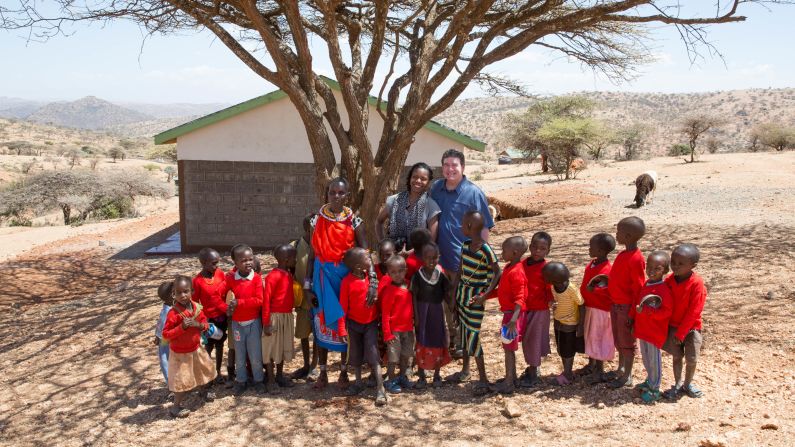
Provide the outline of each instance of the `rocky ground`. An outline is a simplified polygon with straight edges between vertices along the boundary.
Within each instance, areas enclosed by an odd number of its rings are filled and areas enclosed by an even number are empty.
[[[707,156],[693,165],[671,158],[590,166],[576,181],[556,182],[537,173],[537,165],[508,166],[484,175],[479,184],[492,196],[542,213],[538,216],[499,221],[493,234],[495,248],[506,236],[547,230],[554,238],[550,259],[564,261],[578,279],[587,260],[587,241],[594,232],[612,231],[619,218],[635,214],[647,221],[648,234],[640,243],[641,250],[668,249],[683,241],[694,242],[703,250],[698,268],[710,291],[705,313],[705,344],[696,380],[705,397],[643,406],[634,390],[613,391],[580,383],[563,388],[549,384],[534,392],[521,392],[509,397],[471,398],[470,385],[447,385],[439,389],[392,396],[388,407],[380,410],[372,405],[372,392],[359,398],[347,398],[335,385],[320,393],[303,383],[278,395],[234,397],[220,386],[217,401],[202,405],[195,397],[188,402],[195,411],[189,418],[175,421],[167,416],[168,394],[159,371],[151,336],[160,305],[154,289],[162,279],[199,269],[192,256],[143,257],[143,250],[172,233],[178,215],[173,210],[37,246],[0,264],[6,273],[0,301],[7,322],[0,327],[0,445],[304,445],[318,442],[327,445],[630,445],[791,445],[794,417],[795,365],[793,321],[795,242],[795,152]],[[484,347],[491,380],[503,376],[503,361],[497,333],[501,316],[492,302],[484,324]],[[634,194],[633,179],[648,168],[661,174],[655,201],[641,209],[627,208]],[[541,371],[548,380],[559,372],[560,360],[554,355],[545,360]],[[670,358],[664,356],[664,387],[671,384]],[[635,381],[643,380],[642,364],[635,362]],[[507,417],[505,409],[518,410],[518,417]],[[273,259],[262,253],[266,269]],[[450,364],[443,372],[450,374],[458,367]],[[0,233],[0,246],[10,242]],[[301,365],[296,358],[287,369]]]

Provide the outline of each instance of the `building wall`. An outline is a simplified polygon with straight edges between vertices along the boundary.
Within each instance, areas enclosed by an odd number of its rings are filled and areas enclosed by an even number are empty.
[[[183,252],[192,252],[208,246],[218,249],[224,249],[242,243],[261,248],[271,248],[296,238],[302,234],[301,221],[308,212],[317,210],[319,205],[313,189],[314,180],[313,165],[305,163],[280,163],[225,161],[179,160],[181,231]]]
[[[179,160],[203,160],[302,163],[309,163],[313,161],[307,137],[300,117],[288,98],[284,98],[233,117],[210,125],[181,136],[177,140],[177,152]],[[455,148],[463,151],[463,145],[431,131],[423,128],[416,135],[405,164],[410,165],[421,160],[431,165],[439,165],[441,156],[446,149]],[[373,149],[377,148],[384,122],[374,108],[370,106],[370,114],[368,132]],[[339,149],[331,131],[327,126],[337,160],[339,160]],[[340,110],[343,122],[347,123],[348,119],[344,108]],[[339,93],[334,91],[338,102],[343,103]]]

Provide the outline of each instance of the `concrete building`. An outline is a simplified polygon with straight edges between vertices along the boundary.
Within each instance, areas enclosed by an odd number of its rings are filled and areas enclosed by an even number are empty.
[[[320,206],[313,187],[313,159],[302,121],[286,94],[278,90],[192,121],[156,135],[155,144],[177,144],[180,221],[180,241],[182,252],[194,252],[207,245],[221,250],[240,242],[261,248],[270,248],[300,236],[302,217]],[[448,148],[484,150],[486,144],[431,120],[416,135],[406,161],[407,167],[421,160],[434,167],[439,167],[442,153]],[[374,108],[376,99],[371,96],[368,132],[373,148],[377,147],[384,122]],[[323,78],[334,90],[338,104],[343,104],[338,84],[334,80]],[[335,154],[339,160],[339,149],[332,137]],[[343,108],[340,112],[344,123],[348,116]]]

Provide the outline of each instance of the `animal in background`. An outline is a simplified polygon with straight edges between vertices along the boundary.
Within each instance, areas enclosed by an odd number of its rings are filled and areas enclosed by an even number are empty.
[[[636,193],[634,200],[637,208],[643,207],[646,203],[650,203],[654,195],[658,182],[658,176],[656,171],[651,170],[643,173],[637,177],[635,181]]]

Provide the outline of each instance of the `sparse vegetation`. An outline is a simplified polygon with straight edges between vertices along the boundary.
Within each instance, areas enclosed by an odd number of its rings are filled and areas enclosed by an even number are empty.
[[[142,168],[150,172],[156,171],[160,171],[161,169],[157,164],[149,163],[145,165]]]
[[[695,161],[696,151],[698,140],[706,133],[711,130],[714,130],[725,124],[725,121],[717,116],[705,114],[696,114],[685,117],[681,122],[680,131],[688,140],[690,160],[685,159],[685,161],[691,163]]]
[[[118,159],[125,160],[126,154],[125,150],[120,147],[112,147],[108,152],[108,156],[112,159],[115,164],[117,160]]]
[[[754,128],[752,132],[752,138],[760,144],[768,147],[777,151],[782,151],[786,149],[795,147],[795,127],[791,126],[786,126],[775,123],[762,123]]]
[[[167,178],[166,183],[171,183],[177,173],[177,169],[172,166],[168,166],[163,169],[163,172],[167,174]]]

